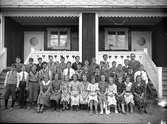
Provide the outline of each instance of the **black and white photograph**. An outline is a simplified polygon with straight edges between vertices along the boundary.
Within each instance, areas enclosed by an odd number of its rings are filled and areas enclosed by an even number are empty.
[[[135,124],[133,123],[144,124],[167,124],[167,29],[167,0],[0,0],[0,122],[3,123],[118,123]]]

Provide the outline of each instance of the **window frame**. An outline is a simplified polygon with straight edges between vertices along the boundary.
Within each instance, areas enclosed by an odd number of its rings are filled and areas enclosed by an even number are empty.
[[[47,39],[46,48],[47,50],[56,51],[61,50],[65,50],[69,51],[71,49],[71,45],[69,44],[71,44],[70,37],[71,33],[70,35],[70,28],[47,28]],[[49,43],[51,39],[50,40],[51,32],[58,32],[58,44],[60,45],[60,33],[61,31],[64,32],[66,31],[67,33],[67,46],[61,46],[54,47],[54,49],[50,47],[49,48]]]
[[[129,45],[128,34],[129,36],[128,32],[128,28],[105,28],[105,40],[104,47],[104,51],[128,51],[129,49]],[[125,32],[125,45],[127,45],[121,48],[114,47],[110,49],[109,50],[109,45],[107,50],[106,48],[106,44],[108,41],[107,42],[108,38],[108,32]]]

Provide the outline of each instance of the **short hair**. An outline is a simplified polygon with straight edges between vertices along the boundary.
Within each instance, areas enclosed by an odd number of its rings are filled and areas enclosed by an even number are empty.
[[[18,56],[16,56],[16,59],[22,59]]]
[[[11,64],[12,69],[13,68],[16,68],[16,65],[15,64]]]
[[[45,63],[47,66],[47,62],[44,61],[42,64],[42,67]]]
[[[29,61],[33,61],[33,58],[29,58]]]
[[[103,58],[105,56],[109,57],[108,56],[107,54],[103,54]]]
[[[60,56],[61,59],[65,59],[65,57],[64,56]]]
[[[68,63],[71,64],[70,60],[69,62],[68,60],[67,65]]]
[[[75,59],[78,57],[80,58],[80,56],[76,56],[75,55]]]
[[[78,80],[78,75],[77,74],[73,74],[72,76],[72,80],[74,76],[76,76]]]
[[[116,61],[112,61],[112,64],[117,63]]]
[[[38,60],[42,60],[41,56],[40,58],[39,56]]]

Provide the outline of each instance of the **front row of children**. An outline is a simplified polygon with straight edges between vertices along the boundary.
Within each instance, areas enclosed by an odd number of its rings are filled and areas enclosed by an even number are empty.
[[[107,113],[105,114],[110,114],[112,108],[114,108],[114,112],[117,113],[119,112],[124,113],[129,112],[133,112],[133,110],[134,104],[139,109],[143,109],[146,113],[146,109],[144,104],[144,100],[145,84],[142,80],[141,76],[140,75],[136,77],[136,82],[132,83],[131,81],[130,83],[130,76],[126,76],[126,78],[124,82],[122,77],[118,77],[117,81],[112,77],[108,77],[110,78],[106,79],[105,75],[101,75],[101,80],[97,83],[94,76],[91,77],[91,82],[88,82],[86,74],[82,76],[82,82],[78,81],[78,77],[75,73],[73,76],[72,81],[69,81],[69,80],[68,76],[64,76],[64,80],[62,81],[58,80],[58,74],[55,74],[53,82],[46,78],[44,78],[40,84],[40,92],[38,98],[37,105],[38,103],[37,110],[38,113],[42,113],[44,109],[44,106],[49,106],[49,101],[53,107],[54,106],[55,110],[61,103],[63,106],[63,110],[67,110],[69,107],[74,110],[78,111],[79,107],[82,109],[82,107],[90,108],[90,113],[96,112],[94,113],[98,114],[98,105],[100,105],[100,114]]]

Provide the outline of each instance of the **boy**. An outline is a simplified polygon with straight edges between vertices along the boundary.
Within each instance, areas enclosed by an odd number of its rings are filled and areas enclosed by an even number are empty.
[[[78,56],[75,57],[75,61],[72,65],[72,67],[76,72],[77,68],[77,65],[80,64],[81,64],[82,67],[82,63],[80,61],[80,57]]]
[[[7,72],[6,79],[5,77],[4,87],[6,88],[5,97],[5,109],[7,109],[9,96],[12,95],[12,102],[10,110],[12,111],[15,103],[16,97],[16,90],[18,89],[19,83],[19,75],[17,71],[16,70],[16,66],[14,65],[12,65],[11,70]]]

